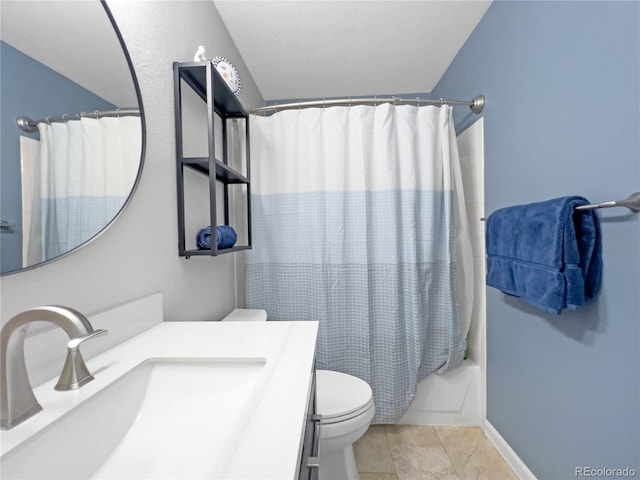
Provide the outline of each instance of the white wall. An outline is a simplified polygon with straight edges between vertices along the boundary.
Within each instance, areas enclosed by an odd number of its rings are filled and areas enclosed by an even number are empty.
[[[78,251],[49,265],[4,277],[0,280],[1,294],[0,316],[3,323],[24,309],[45,304],[60,304],[73,307],[89,315],[154,292],[163,292],[165,320],[200,320],[221,318],[236,306],[235,256],[179,258],[177,250],[175,159],[172,61],[191,61],[198,45],[205,45],[208,59],[220,54],[226,57],[239,69],[243,85],[240,99],[247,108],[262,105],[263,100],[211,1],[152,1],[108,0],[108,4],[118,24],[132,59],[140,86],[145,114],[147,134],[145,164],[141,180],[133,199],[121,216],[103,235]]]

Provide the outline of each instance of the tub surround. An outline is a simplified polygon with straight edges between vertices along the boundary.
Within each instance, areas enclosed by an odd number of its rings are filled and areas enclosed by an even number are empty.
[[[149,359],[207,359],[216,358],[233,359],[260,358],[266,361],[263,376],[259,383],[259,397],[249,418],[243,420],[242,431],[239,435],[227,468],[228,472],[242,472],[242,477],[271,479],[296,478],[314,357],[317,328],[317,322],[266,322],[262,323],[244,322],[235,323],[219,322],[165,322],[155,326],[87,361],[87,365],[94,374],[96,379],[75,392],[56,392],[53,387],[58,379],[54,378],[33,389],[44,410],[14,429],[1,432],[2,455],[12,450],[143,362]]]

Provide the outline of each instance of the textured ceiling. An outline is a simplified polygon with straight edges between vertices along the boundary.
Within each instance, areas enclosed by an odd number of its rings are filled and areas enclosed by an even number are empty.
[[[431,92],[490,5],[491,0],[455,1],[412,0],[298,1],[213,0],[220,14],[264,98],[268,100]],[[225,52],[207,52],[208,58],[218,55],[225,56]]]
[[[262,95],[267,100],[414,93],[428,92],[432,90],[490,5],[491,0],[359,0],[345,1],[323,0],[213,0]],[[8,43],[89,89],[114,104],[123,107],[137,104],[126,64],[115,35],[98,1],[82,2],[39,0],[2,0],[2,39]],[[207,59],[219,55],[228,56],[228,52],[206,51]]]

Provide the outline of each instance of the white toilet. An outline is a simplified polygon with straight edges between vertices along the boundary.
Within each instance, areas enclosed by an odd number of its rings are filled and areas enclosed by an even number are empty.
[[[319,477],[323,480],[358,480],[359,476],[353,452],[353,443],[362,437],[367,430],[375,413],[371,387],[364,381],[356,377],[342,373],[325,370],[316,370],[316,381],[317,411],[322,416],[319,464]]]
[[[364,381],[356,377],[342,373],[325,370],[316,370],[317,413],[322,416],[320,436],[319,475],[320,480],[360,480],[353,452],[353,443],[362,437],[367,430],[375,413],[371,387]],[[223,319],[223,321],[266,321],[267,317],[266,311],[257,309],[236,309]]]

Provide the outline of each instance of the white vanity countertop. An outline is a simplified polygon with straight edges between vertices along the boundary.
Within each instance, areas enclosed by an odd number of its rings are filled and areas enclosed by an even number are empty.
[[[44,410],[13,429],[0,432],[0,446],[2,454],[8,452],[141,363],[151,358],[158,359],[262,358],[266,360],[259,400],[252,407],[250,416],[238,430],[243,433],[239,436],[227,469],[231,473],[225,478],[241,478],[259,480],[275,479],[280,480],[296,478],[313,362],[318,324],[312,322],[164,322],[85,362],[95,379],[78,390],[66,392],[54,391],[55,378],[35,388],[34,393]],[[184,441],[199,441],[194,437]]]

